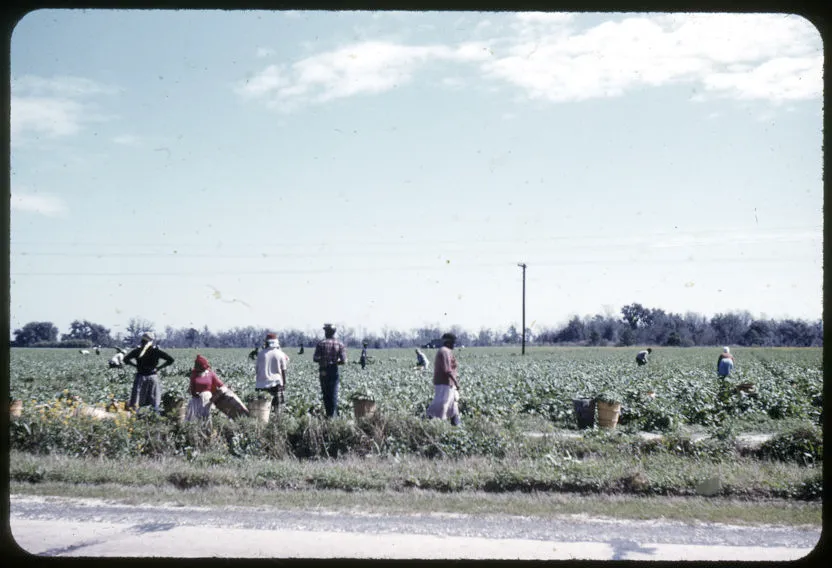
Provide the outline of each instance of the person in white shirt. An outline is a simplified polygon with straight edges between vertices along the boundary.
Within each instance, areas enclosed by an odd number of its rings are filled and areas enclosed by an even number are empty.
[[[429,364],[426,356],[419,348],[415,349],[417,361],[416,368],[419,369],[429,369]]]
[[[120,348],[116,348],[117,352],[108,362],[109,368],[123,368],[123,362],[125,351]]]
[[[266,338],[266,347],[257,354],[256,365],[256,391],[268,391],[273,397],[271,406],[273,411],[278,411],[281,402],[285,402],[284,395],[289,358],[281,349],[277,336],[273,333],[269,333]]]

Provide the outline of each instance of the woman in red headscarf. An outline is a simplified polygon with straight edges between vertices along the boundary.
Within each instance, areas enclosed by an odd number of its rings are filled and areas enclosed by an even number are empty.
[[[211,400],[216,391],[224,387],[223,383],[211,368],[206,358],[201,355],[197,355],[190,377],[190,386],[189,388],[192,398],[187,408],[185,420],[190,421],[198,419],[206,419],[210,418]]]

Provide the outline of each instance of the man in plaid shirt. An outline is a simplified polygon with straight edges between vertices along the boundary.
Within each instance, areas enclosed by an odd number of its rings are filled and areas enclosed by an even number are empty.
[[[345,345],[334,338],[336,328],[327,322],[323,327],[325,339],[317,343],[313,357],[313,361],[319,363],[319,375],[325,410],[327,417],[337,417],[337,407],[339,383],[339,366],[345,364],[347,360]]]

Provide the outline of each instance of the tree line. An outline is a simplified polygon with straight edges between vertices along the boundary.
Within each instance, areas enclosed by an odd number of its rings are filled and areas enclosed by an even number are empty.
[[[721,345],[806,347],[823,345],[823,320],[809,322],[797,319],[776,320],[755,318],[747,311],[720,313],[710,317],[690,312],[683,315],[645,307],[637,302],[622,307],[619,315],[574,316],[566,324],[556,327],[524,330],[527,345],[566,345],[611,346],[647,345],[684,347]],[[276,332],[284,349],[313,345],[323,336],[294,329],[276,330],[251,326],[214,331],[205,326],[201,329],[165,327],[157,330],[155,323],[135,316],[129,320],[124,333],[113,334],[105,326],[86,320],[76,320],[71,323],[69,331],[59,336],[59,329],[52,322],[30,322],[13,332],[12,347],[130,347],[138,345],[141,334],[147,330],[156,333],[158,343],[171,348],[240,348],[260,345],[267,332]],[[365,340],[374,349],[428,346],[448,330],[456,335],[458,346],[481,346],[518,345],[524,340],[521,333],[514,324],[504,331],[484,328],[474,333],[455,325],[448,329],[441,329],[437,326],[425,326],[404,331],[384,327],[381,332],[364,334],[349,326],[339,328],[337,337],[349,347],[360,347]]]

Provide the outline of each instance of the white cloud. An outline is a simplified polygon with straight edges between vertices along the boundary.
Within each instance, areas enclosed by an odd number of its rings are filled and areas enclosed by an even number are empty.
[[[10,134],[13,142],[18,142],[20,137],[28,133],[50,137],[68,136],[78,133],[85,123],[109,118],[96,111],[94,106],[88,102],[88,98],[100,95],[110,95],[118,93],[117,88],[79,77],[65,77],[45,78],[33,76],[25,76],[11,79],[10,124]]]
[[[102,84],[86,78],[67,76],[60,76],[49,78],[28,75],[18,78],[12,78],[11,83],[12,92],[24,93],[30,96],[82,97],[97,95],[110,95],[119,93],[119,88]]]
[[[66,211],[65,205],[61,199],[55,196],[43,195],[38,195],[26,193],[18,193],[16,192],[11,194],[10,209],[37,213],[51,217],[59,216]]]
[[[767,100],[775,102],[818,98],[822,92],[823,57],[819,33],[806,20],[795,16],[750,14],[687,14],[626,16],[577,31],[577,16],[563,13],[517,13],[509,26],[492,26],[487,19],[476,24],[477,37],[491,30],[492,37],[454,45],[407,45],[392,41],[365,41],[310,56],[290,64],[270,66],[236,89],[240,94],[264,100],[271,106],[289,108],[351,96],[381,93],[412,81],[421,67],[441,62],[472,66],[491,82],[486,88],[501,84],[513,85],[528,98],[557,102],[620,96],[634,89],[688,83],[698,92],[690,100],[699,101],[712,97]],[[440,79],[441,85],[454,86],[454,79]]]
[[[80,125],[83,120],[83,108],[81,104],[72,100],[37,97],[13,97],[10,106],[10,134],[12,139],[27,131],[31,131],[43,135],[54,137],[75,134],[80,130]]]
[[[285,103],[300,103],[298,97],[304,97],[305,101],[322,102],[355,95],[380,93],[408,83],[419,66],[427,62],[440,60],[457,62],[480,61],[489,57],[485,44],[467,43],[454,47],[439,45],[415,46],[402,45],[386,41],[368,41],[357,43],[302,59],[289,66],[270,65],[261,72],[236,88],[237,92],[248,97],[265,99],[275,106]]]
[[[747,71],[729,71],[713,73],[704,78],[704,85],[707,90],[720,92],[725,95],[743,99],[767,99],[776,102],[821,97],[823,89],[822,81],[816,80],[823,75],[823,55],[805,57],[784,57],[771,59]]]
[[[276,65],[270,65],[261,72],[238,87],[237,92],[243,95],[253,97],[261,96],[286,84],[288,80],[283,80],[280,68]]]
[[[818,33],[800,18],[760,15],[630,16],[618,22],[609,21],[579,33],[567,28],[537,33],[519,16],[519,37],[507,40],[509,54],[483,65],[488,76],[511,83],[523,89],[529,97],[561,101],[620,95],[634,88],[685,82],[697,84],[716,94],[740,98],[764,98],[775,101],[817,97],[822,89],[822,55],[817,54],[820,45]]]

